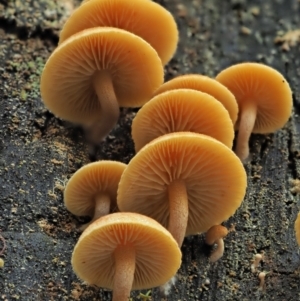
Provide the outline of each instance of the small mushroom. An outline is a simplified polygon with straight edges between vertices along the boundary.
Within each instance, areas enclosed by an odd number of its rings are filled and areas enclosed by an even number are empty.
[[[294,227],[295,231],[296,239],[298,246],[300,246],[300,214],[299,212],[295,221]]]
[[[268,274],[271,272],[267,272],[263,271],[264,272],[260,272],[258,275],[259,281],[260,279],[259,290],[265,290],[265,285],[266,287],[265,280],[265,279],[267,275]]]
[[[251,133],[256,133],[265,134],[274,132],[284,126],[291,114],[292,104],[292,93],[289,85],[286,79],[279,72],[272,68],[262,64],[256,63],[241,63],[230,67],[222,71],[217,75],[216,79],[230,90],[234,94],[239,106],[239,115],[236,127],[238,134],[236,148],[236,152],[239,158],[244,161],[249,157],[249,140]]]
[[[92,217],[91,222],[84,225],[79,230],[84,230],[87,226],[100,217],[108,214],[116,210],[117,207],[116,202],[117,189],[122,174],[126,166],[124,163],[113,161],[101,161],[88,164],[76,171],[67,183],[64,193],[64,203],[68,210],[73,214],[79,216],[88,216]]]
[[[149,100],[157,88],[162,84],[164,75],[161,61],[155,50],[143,39],[129,32],[120,29],[104,27],[99,27],[85,30],[74,35],[58,46],[51,55],[45,65],[41,78],[41,95],[45,104],[55,115],[66,120],[83,125],[90,134],[90,140],[96,144],[102,141],[119,120],[119,106],[129,107],[140,107]]]
[[[263,259],[263,255],[258,253],[256,254],[255,255],[253,260],[253,264],[252,262],[250,269],[251,267],[251,272],[254,273],[256,273],[259,265],[260,263]]]
[[[237,102],[234,96],[229,89],[220,83],[216,80],[207,76],[202,75],[198,74],[188,74],[176,77],[171,80],[166,82],[156,90],[155,95],[168,91],[178,89],[191,89],[206,93],[212,96],[222,104],[228,112],[234,125],[238,115],[238,107]]]
[[[195,90],[187,89],[178,89],[165,92],[158,95],[153,98],[140,109],[133,120],[132,125],[132,137],[134,141],[136,153],[145,145],[156,138],[162,135],[174,132],[188,131],[208,135],[222,142],[230,148],[232,147],[234,136],[234,131],[232,122],[227,111],[222,104],[209,94],[203,93]]]
[[[224,251],[224,243],[223,239],[228,233],[228,229],[225,227],[221,225],[215,225],[210,228],[207,232],[205,236],[205,241],[208,245],[212,246],[217,243],[217,247],[213,252],[209,258],[210,262],[215,262],[220,259],[223,255]]]
[[[90,0],[76,9],[66,22],[61,31],[59,44],[72,35],[85,29],[102,26],[114,27],[126,30],[139,36],[149,43],[157,52],[164,65],[172,58],[176,50],[178,42],[178,32],[176,23],[172,14],[159,4],[151,1],[105,0]]]
[[[185,236],[204,232],[214,225],[220,224],[231,216],[241,204],[245,194],[247,181],[245,171],[241,162],[231,149],[215,139],[205,135],[188,132],[178,132],[164,135],[154,140],[142,148],[128,164],[120,180],[117,196],[117,203],[120,211],[141,213],[155,219],[171,232],[180,247]]]
[[[113,213],[97,220],[86,229],[80,237],[74,249],[72,256],[72,265],[77,276],[88,284],[106,288],[113,290],[113,301],[128,301],[130,296],[130,291],[152,288],[163,284],[175,274],[179,268],[181,263],[181,252],[176,242],[169,232],[156,221],[148,217],[134,213]]]

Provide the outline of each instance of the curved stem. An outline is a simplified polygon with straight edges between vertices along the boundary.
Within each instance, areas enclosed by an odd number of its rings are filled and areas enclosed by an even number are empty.
[[[181,180],[175,180],[170,183],[168,188],[169,206],[170,215],[169,220],[168,229],[169,231],[177,242],[179,247],[181,247],[186,231],[188,220],[188,199],[185,182]]]
[[[112,301],[128,301],[130,297],[130,291],[131,291],[134,278],[135,268],[135,251],[133,246],[129,245],[120,245],[114,250],[115,266],[114,280],[113,289],[113,296]]]
[[[113,85],[111,77],[109,73],[105,70],[96,72],[94,77],[93,86],[98,97],[101,107],[101,116],[99,116],[99,119],[92,121],[92,123],[85,127],[87,132],[87,136],[89,141],[95,144],[99,144],[109,133],[114,127],[118,121],[119,115],[119,105],[115,94]]]
[[[217,247],[213,252],[209,258],[209,261],[213,263],[214,262],[215,262],[220,259],[223,255],[224,251],[224,241],[221,237],[220,239],[216,240]]]
[[[88,226],[96,220],[101,217],[109,214],[110,213],[110,209],[111,201],[109,195],[105,193],[100,193],[96,195],[95,200],[95,206],[94,215],[92,219],[89,223],[87,223],[80,227],[80,231],[84,231]]]
[[[242,106],[241,111],[240,122],[239,127],[236,147],[235,151],[237,155],[241,160],[241,161],[245,161],[248,158],[249,154],[249,142],[250,136],[254,127],[255,121],[256,120],[257,108],[256,104],[252,101],[248,101]]]

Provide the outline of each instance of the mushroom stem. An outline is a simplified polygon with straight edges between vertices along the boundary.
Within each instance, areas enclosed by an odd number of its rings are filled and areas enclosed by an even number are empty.
[[[119,115],[119,105],[115,93],[111,76],[109,72],[104,70],[105,71],[97,71],[94,77],[93,84],[101,106],[101,115],[98,120],[93,120],[91,124],[87,125],[85,128],[87,132],[87,136],[89,141],[95,144],[99,144],[109,133],[114,127],[118,121]]]
[[[110,212],[110,207],[111,203],[109,195],[105,193],[100,193],[96,195],[95,200],[95,206],[94,215],[92,219],[89,223],[87,223],[80,227],[80,231],[84,231],[88,226],[96,220],[101,217],[109,214]]]
[[[254,127],[257,113],[257,107],[254,101],[246,101],[241,110],[241,114],[240,118],[239,129],[237,140],[236,148],[235,151],[237,155],[241,160],[241,161],[245,161],[248,158],[249,154],[249,142],[250,136]]]
[[[224,250],[224,242],[223,238],[221,238],[217,240],[216,239],[215,244],[217,244],[217,247],[213,252],[209,258],[209,261],[213,263],[217,261],[223,256]]]
[[[181,180],[175,180],[170,183],[168,188],[169,206],[170,206],[169,211],[170,212],[168,228],[169,231],[177,242],[179,247],[181,247],[186,231],[188,220],[188,199],[185,182]]]
[[[134,278],[135,268],[135,249],[129,244],[124,245],[118,245],[114,252],[115,264],[114,280],[113,287],[113,296],[112,301],[128,301],[130,297],[130,293],[132,286]]]

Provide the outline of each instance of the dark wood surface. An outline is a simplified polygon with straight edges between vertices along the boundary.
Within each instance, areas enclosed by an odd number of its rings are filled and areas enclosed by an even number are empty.
[[[254,61],[266,63],[283,73],[292,87],[294,99],[294,110],[289,122],[282,130],[270,135],[253,135],[250,142],[252,159],[245,167],[248,175],[248,188],[246,198],[236,214],[225,223],[232,230],[225,241],[225,256],[215,264],[208,263],[209,250],[204,244],[202,235],[186,238],[183,245],[183,262],[178,274],[178,281],[166,300],[244,300],[300,300],[300,256],[294,233],[294,222],[300,206],[299,193],[300,162],[299,141],[300,120],[299,87],[300,59],[297,33],[293,36],[296,40],[294,46],[275,44],[274,40],[289,31],[300,29],[300,2],[295,0],[267,0],[263,1],[229,0],[171,0],[160,2],[175,15],[180,32],[180,41],[176,55],[166,68],[166,80],[184,73],[199,73],[214,76],[222,69],[237,62]],[[6,265],[0,271],[0,300],[111,300],[111,293],[82,284],[73,273],[70,261],[72,249],[79,236],[74,227],[83,221],[71,215],[64,209],[62,194],[65,181],[79,168],[91,160],[81,130],[55,118],[43,105],[39,91],[39,79],[44,63],[56,46],[59,31],[69,13],[79,2],[46,0],[29,0],[19,1],[0,0],[0,230],[7,243],[7,248],[3,256]],[[127,109],[122,111],[119,123],[96,153],[93,159],[111,159],[128,163],[134,154],[130,131],[134,110]],[[264,260],[259,264],[257,273],[252,273],[250,267],[255,253],[264,253]],[[262,271],[268,272],[263,290],[259,289],[258,274]],[[152,290],[152,300],[164,300],[157,289]],[[133,300],[141,300],[138,292],[132,292]]]

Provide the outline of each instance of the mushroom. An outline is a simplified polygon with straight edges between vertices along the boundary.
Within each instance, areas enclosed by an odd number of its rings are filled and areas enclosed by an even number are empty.
[[[166,82],[156,90],[155,95],[168,91],[178,89],[191,89],[206,93],[212,96],[220,102],[225,107],[229,114],[234,125],[236,121],[238,114],[238,107],[237,102],[233,94],[223,85],[216,80],[206,76],[198,74],[188,74],[186,75],[178,76],[167,82]]]
[[[178,132],[164,135],[154,140],[142,148],[129,163],[121,177],[117,194],[117,203],[120,211],[141,213],[155,219],[171,232],[180,247],[185,235],[197,234],[206,231],[214,225],[220,224],[231,216],[240,205],[244,197],[247,183],[245,171],[241,162],[231,149],[215,139],[205,135],[188,132]]]
[[[60,34],[59,44],[72,35],[85,29],[102,26],[114,27],[126,30],[139,36],[149,43],[157,52],[162,61],[163,65],[167,64],[174,54],[176,50],[178,42],[178,31],[176,23],[172,14],[159,4],[151,1],[107,0],[91,0],[77,8],[65,23]]]
[[[258,275],[259,281],[260,279],[259,290],[264,290],[265,288],[265,279],[266,275],[270,273],[271,272],[267,272],[263,271],[262,273],[261,271]]]
[[[220,259],[223,255],[224,251],[224,243],[223,239],[226,235],[227,237],[228,232],[227,228],[221,225],[215,225],[210,228],[207,232],[205,236],[205,241],[208,245],[212,246],[217,243],[217,247],[213,252],[209,258],[210,262],[215,262]]]
[[[294,227],[295,231],[296,239],[298,246],[300,246],[300,214],[299,212],[295,221]]]
[[[122,174],[126,166],[124,163],[113,161],[100,161],[88,164],[76,171],[67,183],[64,193],[64,203],[68,210],[73,214],[79,216],[88,216],[92,217],[91,222],[84,225],[79,230],[84,230],[87,226],[100,217],[108,214],[116,210],[116,198],[118,185]]]
[[[244,161],[249,157],[249,140],[251,133],[257,133],[264,134],[274,132],[284,126],[291,114],[292,106],[292,92],[286,79],[279,72],[272,68],[262,64],[249,62],[247,63],[241,63],[230,67],[222,71],[217,75],[216,79],[230,90],[234,94],[239,106],[239,116],[236,125],[238,132],[237,142],[235,151],[240,159]]]
[[[256,254],[255,255],[253,261],[253,262],[250,267],[251,268],[251,272],[254,273],[258,272],[257,271],[257,269],[260,263],[263,259],[263,255],[258,253]]]
[[[222,104],[209,94],[203,93],[195,90],[185,89],[178,89],[162,93],[156,96],[143,106],[138,112],[132,122],[132,137],[134,141],[136,153],[145,145],[154,139],[164,134],[175,132],[187,131],[204,134],[212,137],[220,141],[231,149],[234,137],[234,131],[232,122],[227,111]]]
[[[124,30],[113,28],[104,27],[85,30],[74,35],[58,46],[51,55],[45,65],[41,78],[41,95],[45,104],[55,115],[69,121],[83,125],[90,133],[90,140],[95,143],[99,143],[110,131],[118,121],[119,113],[119,106],[139,107],[149,100],[154,91],[162,84],[164,75],[161,61],[156,52],[150,45],[141,38]]]
[[[77,276],[88,284],[95,285],[113,290],[113,301],[128,301],[129,299],[131,290],[140,290],[158,286],[164,283],[176,273],[180,266],[181,262],[181,252],[176,242],[169,232],[156,221],[148,217],[134,213],[113,213],[97,220],[86,229],[80,237],[74,249],[72,256],[72,265]]]

